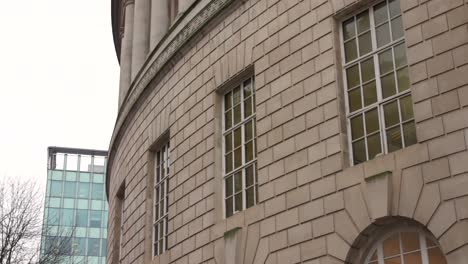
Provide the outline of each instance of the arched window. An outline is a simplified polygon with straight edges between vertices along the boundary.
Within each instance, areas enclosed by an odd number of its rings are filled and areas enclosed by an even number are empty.
[[[446,260],[442,252],[436,242],[429,233],[421,229],[409,228],[402,228],[388,233],[375,243],[367,255],[365,260],[365,264],[447,264]]]

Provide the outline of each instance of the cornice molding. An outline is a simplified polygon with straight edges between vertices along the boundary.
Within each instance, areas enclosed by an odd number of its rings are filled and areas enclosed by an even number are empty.
[[[211,0],[195,15],[180,29],[172,39],[165,38],[152,53],[140,70],[125,97],[119,112],[110,144],[109,151],[109,157],[107,178],[109,177],[111,168],[113,161],[115,144],[120,136],[122,127],[137,102],[152,80],[155,79],[164,67],[185,44],[194,36],[211,20],[217,15],[234,0]],[[193,4],[189,10],[187,10],[181,20],[191,11],[196,4],[200,4],[201,0]],[[125,3],[135,1],[133,0],[125,0]],[[168,36],[172,33],[168,31]],[[160,51],[161,47],[165,50]],[[155,59],[150,59],[155,56]],[[108,183],[109,179],[105,182]]]

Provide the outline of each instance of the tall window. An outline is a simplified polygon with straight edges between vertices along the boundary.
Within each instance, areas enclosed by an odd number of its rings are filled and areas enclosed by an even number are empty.
[[[380,153],[388,153],[416,143],[416,138],[407,62],[403,26],[399,0],[386,0],[356,15],[342,23],[341,32],[342,52],[347,114],[348,126],[353,164],[357,164],[373,158]]]
[[[249,78],[236,87],[225,94],[223,106],[224,113],[223,117],[223,126],[224,180],[224,193],[225,215],[227,217],[252,206],[257,203],[257,180],[256,157],[256,132],[255,109],[255,92],[253,78]]]
[[[394,232],[384,237],[379,241],[375,245],[366,258],[365,264],[385,264],[389,263],[394,264],[447,264],[445,257],[437,245],[434,240],[433,240],[422,231],[416,230],[402,230],[400,231]]]
[[[154,209],[153,214],[154,218],[153,229],[153,255],[161,255],[167,248],[167,235],[168,207],[167,203],[168,199],[168,182],[170,163],[170,150],[169,141],[157,151],[155,156],[154,189]]]

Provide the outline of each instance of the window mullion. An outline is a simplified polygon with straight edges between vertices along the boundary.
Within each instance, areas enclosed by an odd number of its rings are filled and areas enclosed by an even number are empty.
[[[419,234],[419,238],[421,250],[422,264],[429,264],[428,252],[427,248],[426,237],[422,232],[418,232]]]

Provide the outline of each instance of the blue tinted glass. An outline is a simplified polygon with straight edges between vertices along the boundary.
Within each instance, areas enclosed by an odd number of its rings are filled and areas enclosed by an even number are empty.
[[[89,183],[79,183],[78,192],[78,197],[81,198],[89,198]]]
[[[56,181],[52,180],[50,186],[50,195],[53,196],[61,196],[62,192],[62,182],[60,181]]]
[[[47,223],[50,225],[59,225],[59,216],[60,210],[55,208],[48,208],[47,211]]]
[[[74,238],[75,250],[75,255],[86,255],[86,238]]]
[[[64,197],[68,197],[73,198],[75,197],[76,183],[74,182],[65,182],[64,187]]]
[[[74,212],[74,210],[72,209],[62,209],[62,225],[65,226],[73,226]]]
[[[106,246],[107,241],[106,239],[102,239],[102,245],[101,252],[101,256],[105,257],[106,255],[107,244]]]
[[[92,199],[96,199],[101,200],[103,199],[103,195],[104,185],[102,184],[97,183],[93,183],[92,186],[92,196],[91,194]]]
[[[91,256],[99,256],[100,243],[100,239],[92,238],[88,238],[88,255]]]
[[[102,211],[98,211],[92,210],[90,212],[90,225],[88,226],[93,227],[100,228],[101,226],[102,215]]]
[[[79,227],[87,227],[88,217],[88,210],[77,210],[76,215],[76,226]]]

